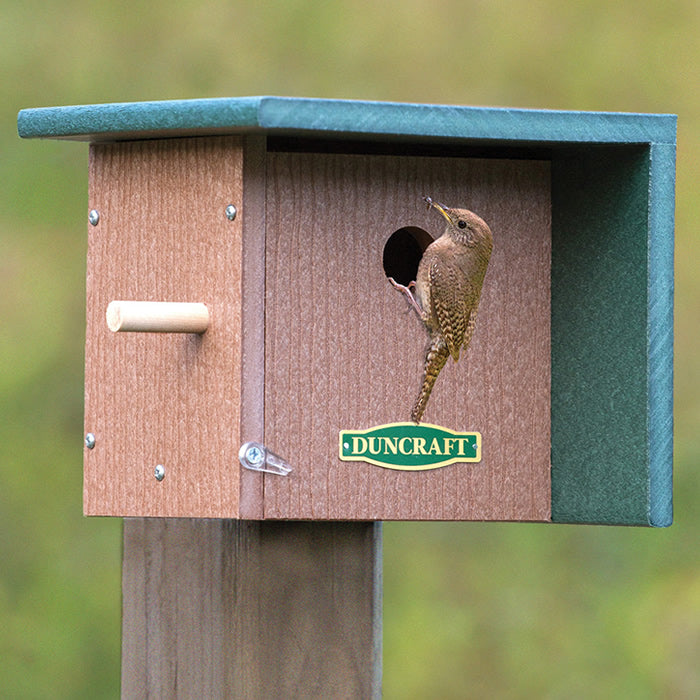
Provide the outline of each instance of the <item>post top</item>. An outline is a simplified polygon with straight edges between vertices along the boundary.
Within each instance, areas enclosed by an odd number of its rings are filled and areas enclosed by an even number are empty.
[[[86,105],[25,109],[18,114],[18,132],[22,138],[52,138],[94,142],[258,132],[280,135],[301,135],[319,138],[368,138],[381,141],[405,140],[415,142],[442,140],[536,143],[540,144],[613,143],[629,144],[659,143],[676,144],[676,115],[538,110],[344,100],[259,96]]]

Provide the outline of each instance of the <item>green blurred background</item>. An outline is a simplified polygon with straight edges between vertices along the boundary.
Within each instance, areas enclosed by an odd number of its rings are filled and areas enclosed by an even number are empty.
[[[120,634],[120,520],[81,517],[84,302],[86,227],[87,147],[83,144],[18,140],[15,117],[19,108],[100,102],[269,94],[585,110],[668,112],[679,114],[677,198],[676,329],[675,525],[667,530],[501,524],[386,524],[384,560],[384,693],[386,698],[700,698],[700,593],[698,487],[700,363],[694,359],[700,294],[695,227],[700,208],[696,175],[700,144],[700,4],[695,0],[562,2],[558,0],[397,0],[378,2],[155,0],[142,4],[72,0],[3,0],[0,18],[1,123],[0,134],[0,666],[0,698],[114,698],[119,694]]]

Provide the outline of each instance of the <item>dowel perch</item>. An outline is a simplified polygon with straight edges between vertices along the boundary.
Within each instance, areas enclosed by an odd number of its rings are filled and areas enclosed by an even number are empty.
[[[203,333],[207,330],[209,322],[209,313],[205,304],[200,303],[131,301],[111,301],[107,307],[106,318],[109,329],[114,332],[134,331],[139,332],[185,333]]]

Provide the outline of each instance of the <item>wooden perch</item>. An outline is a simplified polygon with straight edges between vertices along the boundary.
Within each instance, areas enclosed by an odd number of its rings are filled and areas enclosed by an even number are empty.
[[[209,322],[209,313],[205,304],[200,303],[130,301],[113,301],[107,306],[106,317],[108,328],[114,332],[132,331],[143,332],[196,333],[201,334],[207,330]]]

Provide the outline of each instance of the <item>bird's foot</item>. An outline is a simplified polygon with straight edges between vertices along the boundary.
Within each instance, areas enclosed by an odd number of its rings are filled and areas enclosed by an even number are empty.
[[[392,286],[403,294],[411,307],[418,314],[419,318],[423,319],[423,314],[422,310],[418,304],[412,291],[412,288],[415,288],[415,281],[411,281],[408,285],[403,285],[395,281],[392,277],[387,277]]]
[[[405,293],[409,291],[411,288],[415,288],[415,284],[416,284],[414,280],[410,281],[408,285],[403,285],[399,283],[392,277],[387,277],[388,281],[397,289]]]

